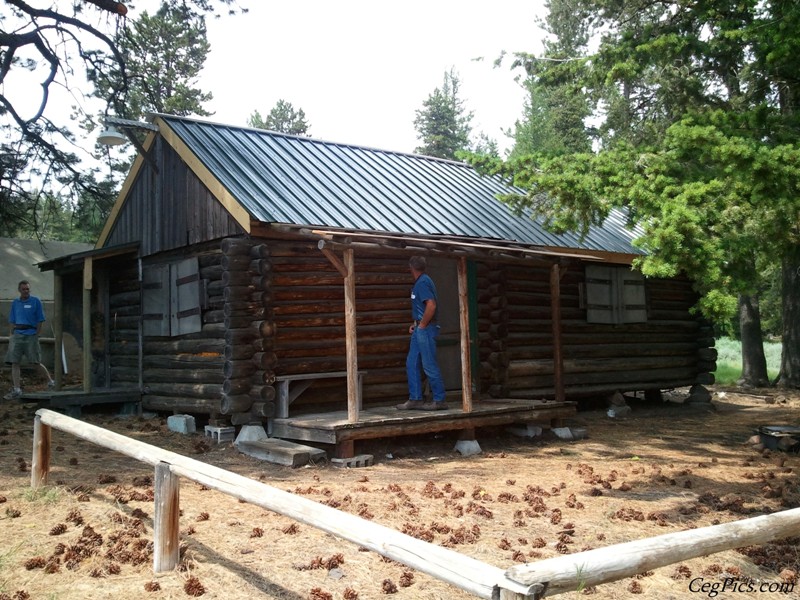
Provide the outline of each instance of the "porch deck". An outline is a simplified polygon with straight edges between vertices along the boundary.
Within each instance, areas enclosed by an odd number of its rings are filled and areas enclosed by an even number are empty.
[[[51,390],[35,392],[24,392],[21,398],[24,401],[35,401],[39,403],[39,407],[49,408],[63,412],[69,417],[80,418],[82,413],[81,408],[89,406],[115,404],[121,404],[125,414],[142,415],[141,392],[136,388],[97,388],[89,392],[81,390]]]
[[[561,420],[576,415],[577,403],[540,400],[492,399],[474,403],[472,412],[464,412],[460,405],[448,401],[450,409],[438,411],[401,411],[392,406],[381,406],[362,409],[359,415],[359,421],[354,423],[347,421],[347,411],[336,411],[300,415],[273,419],[271,423],[271,436],[286,439],[329,444],[334,444],[336,457],[347,458],[354,456],[354,442],[358,440],[420,434],[451,430],[471,430],[476,428],[514,423],[535,423],[547,427],[559,426]]]

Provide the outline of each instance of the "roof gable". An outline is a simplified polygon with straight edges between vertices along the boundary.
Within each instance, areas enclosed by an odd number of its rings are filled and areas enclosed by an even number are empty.
[[[499,179],[481,176],[471,167],[463,163],[422,156],[329,142],[257,129],[237,127],[166,115],[157,115],[156,121],[166,142],[175,149],[217,198],[247,231],[246,214],[254,221],[292,225],[435,236],[450,236],[502,240],[528,245],[632,254],[642,253],[630,245],[635,233],[627,229],[621,214],[614,214],[602,228],[596,228],[582,239],[576,234],[556,235],[545,230],[540,224],[524,215],[517,215],[496,197],[510,190]]]

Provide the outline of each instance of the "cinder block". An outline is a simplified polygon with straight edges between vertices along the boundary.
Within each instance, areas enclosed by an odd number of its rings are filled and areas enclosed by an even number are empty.
[[[168,430],[185,434],[194,434],[196,431],[195,418],[191,415],[173,415],[168,417],[167,422]]]
[[[210,437],[218,443],[225,441],[233,441],[235,437],[235,427],[231,426],[226,426],[222,427],[218,426],[206,425],[204,430],[206,437]]]
[[[336,467],[343,468],[355,468],[372,466],[374,458],[373,455],[358,455],[350,458],[331,458],[331,464]]]
[[[463,456],[470,456],[482,453],[479,443],[475,440],[458,440],[455,445],[454,450]]]

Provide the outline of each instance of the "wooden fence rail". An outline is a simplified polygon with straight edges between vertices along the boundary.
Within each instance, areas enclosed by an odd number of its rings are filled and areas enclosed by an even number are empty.
[[[678,532],[511,567],[505,571],[454,551],[425,542],[350,514],[193,459],[129,438],[46,409],[39,409],[35,416],[31,482],[34,488],[44,485],[49,471],[51,427],[55,428],[155,466],[154,571],[159,572],[174,569],[179,560],[179,477],[184,477],[237,498],[289,517],[379,553],[480,597],[495,600],[532,600],[609,582],[686,560],[726,550],[800,535],[800,508],[719,525]]]
[[[154,490],[155,495],[154,528],[154,572],[170,571],[177,566],[179,558],[179,477],[183,477],[250,503],[289,517],[366,548],[451,584],[482,598],[512,600],[530,598],[529,587],[507,579],[503,570],[446,548],[431,544],[383,526],[200,461],[132,439],[47,409],[39,409],[35,416],[31,481],[34,489],[46,484],[49,468],[51,427],[131,457],[155,467]]]

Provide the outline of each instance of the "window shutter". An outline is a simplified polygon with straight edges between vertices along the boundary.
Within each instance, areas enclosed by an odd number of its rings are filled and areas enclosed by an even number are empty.
[[[618,269],[621,292],[621,322],[626,323],[632,323],[647,322],[647,317],[646,292],[644,276],[641,273],[622,269]]]
[[[171,275],[170,279],[171,285],[171,307],[170,314],[172,335],[182,335],[201,331],[202,327],[200,300],[200,292],[199,263],[196,256],[171,265]]]
[[[144,266],[142,273],[142,310],[143,336],[168,336],[170,332],[169,311],[169,270],[167,265]]]
[[[613,273],[612,268],[602,265],[587,265],[585,270],[586,282],[586,296],[587,322],[594,323],[615,323],[614,307],[615,303]]]

